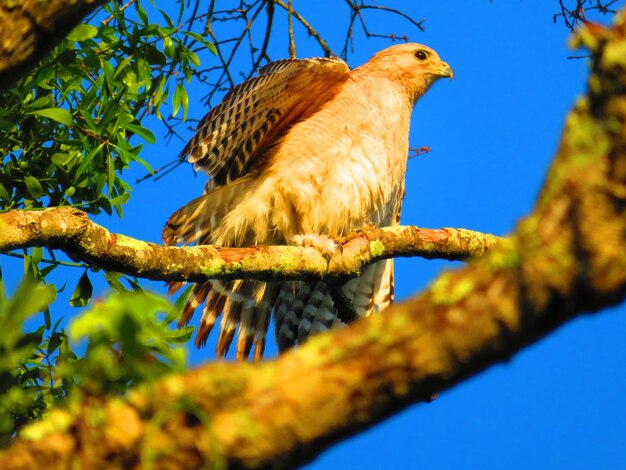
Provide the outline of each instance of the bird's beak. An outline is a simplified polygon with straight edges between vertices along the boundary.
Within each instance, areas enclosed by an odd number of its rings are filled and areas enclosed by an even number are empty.
[[[444,62],[442,62],[440,66],[437,70],[436,73],[442,77],[447,77],[451,79],[449,80],[452,80],[454,76],[454,72],[450,65]]]

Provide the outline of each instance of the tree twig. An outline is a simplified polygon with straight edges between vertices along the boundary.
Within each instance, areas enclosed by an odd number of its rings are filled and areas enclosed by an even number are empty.
[[[311,36],[316,40],[323,51],[325,56],[330,57],[335,55],[324,39],[320,35],[315,28],[313,28],[309,22],[296,10],[291,7],[291,5],[286,3],[282,0],[272,0],[275,4],[281,7],[290,15],[297,19]]]

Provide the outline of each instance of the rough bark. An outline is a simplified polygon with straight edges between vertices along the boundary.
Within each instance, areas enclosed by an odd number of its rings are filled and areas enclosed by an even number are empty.
[[[427,291],[407,302],[344,329],[316,337],[299,349],[274,361],[252,364],[215,363],[138,388],[126,397],[113,400],[89,396],[49,415],[44,421],[30,426],[12,448],[0,456],[0,468],[127,467],[153,464],[157,468],[194,467],[204,465],[238,468],[284,468],[302,464],[336,441],[368,427],[412,403],[423,400],[481,370],[502,360],[578,315],[598,310],[623,300],[626,293],[626,56],[626,18],[621,14],[612,30],[591,26],[578,37],[595,55],[587,96],[579,100],[567,120],[560,148],[534,212],[520,223],[512,236],[464,269],[441,276]]]
[[[26,73],[81,21],[85,15],[104,2],[104,0],[0,0],[0,68],[0,92],[11,86]]]
[[[225,248],[210,246],[184,247],[167,247],[134,239],[120,234],[113,234],[88,219],[87,214],[74,208],[62,207],[37,211],[10,211],[0,215],[0,252],[35,246],[45,246],[62,250],[72,257],[102,268],[144,278],[169,281],[202,281],[209,279],[253,278],[266,281],[296,278],[342,280],[357,276],[370,264],[381,259],[403,256],[419,256],[430,259],[435,258],[458,260],[481,255],[498,243],[499,237],[463,229],[426,229],[414,227],[367,228],[342,240],[343,251],[326,260],[316,249],[285,246],[259,246],[248,248]]]

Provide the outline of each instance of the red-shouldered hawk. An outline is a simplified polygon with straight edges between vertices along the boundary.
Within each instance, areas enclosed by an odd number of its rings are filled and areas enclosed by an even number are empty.
[[[196,134],[180,154],[210,176],[205,193],[173,214],[162,231],[166,244],[213,244],[235,247],[263,244],[311,243],[324,251],[327,242],[369,225],[386,226],[398,224],[403,196],[411,111],[416,102],[438,78],[453,76],[453,71],[433,50],[423,45],[408,43],[390,47],[378,53],[363,65],[353,70],[339,58],[288,59],[271,63],[260,70],[258,76],[235,87],[199,123]],[[262,357],[270,314],[274,310],[278,348],[283,350],[306,339],[309,334],[327,329],[341,322],[331,293],[324,281],[266,283],[250,280],[212,281],[194,286],[181,322],[188,322],[197,307],[205,303],[196,342],[198,346],[204,343],[221,313],[222,317],[217,349],[218,356],[225,356],[238,327],[236,357],[247,358],[253,344],[255,360]],[[370,265],[362,276],[339,287],[357,315],[364,316],[383,309],[393,300],[393,259]]]

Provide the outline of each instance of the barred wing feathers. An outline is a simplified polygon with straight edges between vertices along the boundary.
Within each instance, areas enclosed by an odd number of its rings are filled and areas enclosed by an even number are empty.
[[[288,59],[270,63],[259,71],[259,75],[242,83],[231,90],[219,105],[212,109],[200,122],[195,135],[180,154],[181,159],[187,157],[194,166],[210,175],[217,186],[226,184],[247,173],[281,134],[296,122],[311,115],[333,96],[339,85],[347,79],[350,71],[348,65],[338,58],[314,58],[310,59]]]

